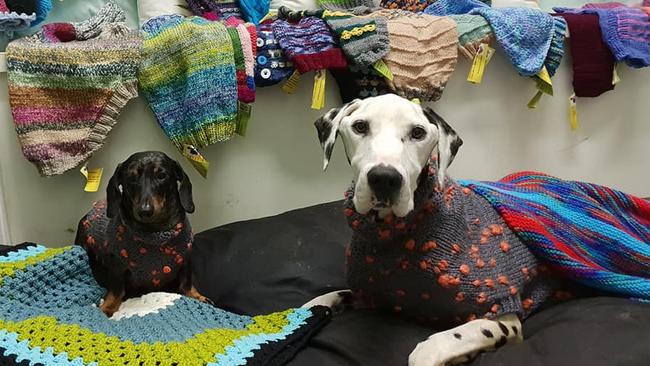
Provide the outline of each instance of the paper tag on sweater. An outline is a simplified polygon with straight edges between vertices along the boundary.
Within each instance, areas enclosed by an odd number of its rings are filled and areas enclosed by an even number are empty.
[[[392,72],[386,63],[381,59],[380,60],[376,62],[373,66],[376,71],[387,79],[389,80],[393,80],[394,76]]]
[[[311,108],[317,110],[322,109],[325,104],[325,91],[326,77],[327,73],[326,70],[317,70],[314,79],[314,85],[312,97],[312,103]]]
[[[237,126],[236,129],[237,134],[242,135],[240,136],[245,136],[247,128],[247,126],[251,116],[252,107],[250,104],[246,103],[239,102],[238,105]]]
[[[615,63],[613,69],[613,76],[612,85],[617,85],[621,80],[619,76],[617,71],[618,63]]]
[[[543,92],[539,90],[537,92],[529,102],[527,105],[529,109],[535,109],[537,106],[540,100],[543,95]]]
[[[184,144],[181,152],[183,156],[187,158],[192,165],[199,173],[199,174],[205,178],[207,178],[207,175],[209,167],[209,163],[198,151],[194,146],[188,144]]]
[[[472,65],[466,80],[474,84],[480,84],[482,80],[486,67],[495,51],[494,49],[485,44],[481,44],[478,54],[474,57]]]
[[[545,65],[543,67],[541,70],[537,75],[539,78],[547,84],[550,85],[552,85],[552,81],[549,73]]]
[[[103,171],[103,168],[99,168],[88,170],[85,164],[80,170],[81,174],[86,178],[86,183],[84,191],[89,192],[98,192],[99,188]]]
[[[289,78],[282,87],[282,90],[286,92],[288,94],[294,94],[297,90],[298,84],[300,77],[300,73],[296,70]]]
[[[578,119],[577,114],[577,108],[576,97],[575,92],[569,99],[569,119],[571,130],[574,131],[578,129],[579,127]]]
[[[421,100],[418,98],[415,98],[411,99],[411,102],[417,104],[417,105],[421,105]]]

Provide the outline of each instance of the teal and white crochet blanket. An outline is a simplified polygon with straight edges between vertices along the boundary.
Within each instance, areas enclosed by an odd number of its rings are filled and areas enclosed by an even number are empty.
[[[50,249],[32,244],[24,244],[14,247],[0,247],[0,365],[192,365],[281,365],[287,362],[308,339],[330,319],[329,309],[321,307],[290,309],[282,312],[252,317],[234,314],[177,294],[154,293],[141,298],[128,300],[112,318],[107,318],[96,306],[104,292],[92,276],[84,249],[77,247]]]

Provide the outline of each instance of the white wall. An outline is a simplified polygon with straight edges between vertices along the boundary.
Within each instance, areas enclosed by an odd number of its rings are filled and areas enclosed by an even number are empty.
[[[468,61],[461,62],[436,109],[459,133],[465,142],[450,172],[457,178],[496,179],[515,170],[538,170],[566,178],[590,181],[612,186],[641,196],[650,196],[650,172],[647,167],[650,154],[650,122],[648,116],[650,98],[650,70],[632,70],[622,66],[620,73],[622,80],[616,90],[595,99],[583,99],[578,102],[581,131],[574,133],[569,130],[567,100],[571,91],[570,59],[565,59],[555,79],[556,96],[543,98],[537,110],[528,110],[526,104],[534,93],[532,81],[518,76],[501,55],[496,55],[489,66],[482,85],[474,86],[465,81],[469,66]],[[312,123],[320,113],[310,110],[311,77],[302,80],[298,95],[288,96],[276,87],[259,91],[247,137],[203,149],[204,156],[212,163],[208,181],[201,178],[187,162],[182,162],[193,181],[197,211],[190,219],[197,231],[241,219],[261,217],[304,206],[339,199],[351,178],[341,145],[335,149],[335,156],[326,174],[321,172],[321,152]],[[93,201],[104,196],[104,187],[116,164],[135,151],[151,149],[162,150],[181,160],[163,134],[142,98],[129,103],[103,149],[92,158],[90,166],[100,166],[106,169],[101,191],[95,194],[83,192],[83,177],[76,170],[55,178],[41,178],[34,167],[23,158],[16,139],[7,99],[6,74],[0,80],[0,169],[8,213],[8,221],[13,242],[34,241],[53,246],[71,244],[78,221]],[[327,108],[335,106],[339,100],[333,78],[328,78]]]

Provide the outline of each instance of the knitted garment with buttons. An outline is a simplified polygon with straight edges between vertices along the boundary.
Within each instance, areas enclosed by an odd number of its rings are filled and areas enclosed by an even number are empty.
[[[142,39],[138,31],[129,31],[124,24],[124,12],[110,1],[97,15],[84,22],[76,23],[58,23],[47,26],[37,34],[11,42],[7,48],[7,60],[9,96],[15,126],[24,156],[37,167],[40,173],[47,176],[62,174],[86,160],[102,146],[108,134],[116,123],[121,109],[130,99],[137,96],[137,71],[141,60]]]
[[[144,35],[143,60],[139,72],[139,80],[141,88],[161,127],[177,148],[181,149],[185,143],[198,148],[229,139],[235,134],[238,102],[238,92],[236,66],[232,37],[223,23],[210,21],[200,17],[192,17],[186,18],[179,15],[170,15],[153,18],[146,22],[142,28]]]
[[[650,203],[646,200],[606,187],[588,183],[562,180],[542,173],[524,172],[510,175],[497,182],[462,181],[460,183],[487,199],[507,224],[537,257],[552,266],[554,270],[569,279],[593,288],[622,296],[650,300]]]
[[[187,0],[188,5],[194,14],[210,20],[226,20],[231,17],[243,19],[243,15],[239,6],[239,2],[235,0]]]
[[[542,70],[554,36],[556,28],[554,17],[537,9],[523,8],[502,8],[498,9],[488,8],[475,8],[471,14],[478,14],[486,18],[494,32],[497,42],[519,74],[526,76],[534,76]]]
[[[330,317],[329,310],[322,307],[290,309],[268,315],[248,316],[234,314],[180,295],[158,293],[143,297],[138,308],[127,309],[139,301],[127,301],[113,318],[107,318],[97,306],[105,290],[99,286],[93,278],[85,251],[79,247],[53,249],[27,244],[0,250],[0,365],[123,365],[127,364],[164,365],[203,365],[208,364],[231,365],[281,365],[288,361]]]
[[[373,16],[379,16],[387,18],[391,50],[383,59],[395,77],[389,83],[390,87],[398,94],[408,99],[418,98],[423,101],[435,101],[440,98],[448,80],[456,66],[458,51],[458,34],[455,22],[451,18],[420,15],[404,11],[383,9],[372,13]]]
[[[288,60],[278,43],[273,33],[272,26],[273,22],[269,20],[261,23],[257,29],[257,55],[255,65],[255,84],[260,87],[265,87],[275,85],[290,77],[294,70],[293,63]]]
[[[354,232],[348,254],[348,283],[354,291],[372,306],[446,325],[467,321],[479,317],[491,318],[508,313],[515,313],[524,318],[550,298],[557,286],[552,276],[537,274],[542,270],[533,254],[508,227],[489,202],[469,189],[464,189],[452,180],[447,180],[444,191],[436,190],[436,171],[428,167],[422,175],[414,197],[415,209],[404,218],[388,217],[381,221],[370,215],[361,215],[356,212],[352,201],[354,194],[353,190],[348,191],[345,203],[345,214]]]
[[[83,230],[80,237],[85,238],[84,246],[89,256],[106,265],[124,272],[128,270],[131,274],[128,279],[127,288],[139,292],[146,292],[163,289],[174,291],[179,289],[169,288],[172,283],[178,283],[178,277],[183,264],[189,259],[193,238],[191,227],[187,218],[167,231],[157,232],[138,232],[124,223],[120,215],[110,220],[106,215],[106,201],[100,201],[95,203],[89,213],[82,220]]]
[[[629,66],[635,68],[640,68],[650,66],[650,48],[648,45],[648,39],[650,39],[650,15],[640,9],[628,7],[621,4],[609,4],[609,7],[602,7],[603,4],[585,5],[584,9],[553,8],[557,13],[588,14],[598,14],[603,38],[608,45],[617,61],[623,61]]]

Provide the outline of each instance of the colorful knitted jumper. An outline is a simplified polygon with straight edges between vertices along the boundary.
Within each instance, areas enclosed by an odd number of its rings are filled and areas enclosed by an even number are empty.
[[[89,256],[93,258],[116,273],[130,271],[127,286],[128,292],[147,292],[155,290],[166,289],[177,292],[178,288],[170,288],[171,284],[178,283],[179,275],[184,263],[189,259],[193,238],[191,227],[187,218],[167,231],[155,232],[137,232],[123,222],[120,214],[110,220],[106,215],[106,201],[98,201],[83,219],[81,237],[86,239],[83,245]]]
[[[7,58],[9,97],[13,118],[24,156],[37,167],[40,173],[47,176],[60,174],[75,167],[86,160],[102,146],[108,134],[117,121],[120,110],[129,100],[137,95],[137,73],[142,45],[142,40],[138,32],[132,31],[126,32],[123,24],[108,23],[98,20],[103,18],[104,11],[115,13],[109,8],[117,6],[110,2],[97,16],[80,23],[64,23],[68,38],[46,37],[47,28],[36,35],[11,42],[7,48]],[[95,38],[85,38],[91,33]],[[125,15],[120,11],[122,22]]]
[[[180,150],[185,143],[199,148],[230,139],[235,131],[236,125],[238,94],[236,68],[232,39],[225,25],[220,22],[212,22],[200,17],[185,17],[178,15],[168,15],[150,19],[142,27],[144,34],[143,62],[139,71],[139,80],[141,88],[161,127],[170,139]]]
[[[234,314],[180,295],[159,293],[147,295],[141,303],[148,306],[117,316],[109,319],[96,306],[105,291],[93,279],[86,254],[81,247],[49,249],[31,244],[0,248],[0,365],[118,365],[132,364],[155,365],[281,365],[288,361],[329,318],[329,310],[321,307],[292,309],[272,314],[252,317]],[[166,301],[150,304],[147,300],[161,298]]]
[[[348,253],[348,285],[371,306],[445,325],[449,325],[483,317],[492,318],[509,312],[525,317],[549,300],[558,288],[554,277],[544,271],[531,251],[506,224],[489,202],[469,189],[463,188],[451,180],[447,180],[444,191],[436,190],[436,171],[428,167],[428,175],[423,173],[414,197],[415,209],[404,218],[388,217],[381,220],[372,215],[360,215],[354,208],[352,190],[348,191],[344,212],[354,233]]]
[[[525,172],[504,177],[500,182],[485,182],[465,181],[461,183],[489,201],[500,214],[507,224],[537,257],[550,264],[566,277],[591,287],[620,295],[645,299],[650,299],[650,202],[609,188],[593,184],[563,180],[539,173]]]

